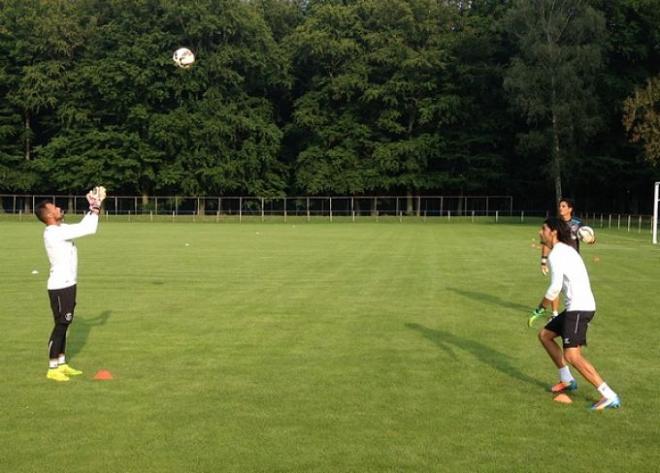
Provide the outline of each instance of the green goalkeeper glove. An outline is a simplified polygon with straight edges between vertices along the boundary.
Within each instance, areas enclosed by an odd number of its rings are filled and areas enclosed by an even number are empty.
[[[532,315],[528,318],[528,327],[532,327],[533,323],[538,319],[544,316],[546,310],[542,307],[537,307],[532,311]]]

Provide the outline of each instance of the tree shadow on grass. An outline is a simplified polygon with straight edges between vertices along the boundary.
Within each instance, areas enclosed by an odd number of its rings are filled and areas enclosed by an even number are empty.
[[[406,323],[405,326],[410,329],[418,331],[426,338],[442,349],[451,352],[451,347],[455,347],[465,351],[473,355],[481,362],[490,366],[512,378],[544,388],[548,387],[542,382],[523,373],[512,364],[510,356],[501,353],[481,343],[469,339],[463,338],[442,330],[431,329],[415,323]]]
[[[449,287],[445,288],[464,297],[486,304],[502,307],[519,311],[530,312],[530,306],[527,306],[504,299],[496,295],[485,293]]]
[[[90,319],[82,318],[75,318],[69,331],[70,332],[67,341],[67,356],[71,358],[82,352],[83,349],[87,342],[90,333],[93,328],[105,325],[107,321],[112,313],[109,309],[102,312],[97,316]]]

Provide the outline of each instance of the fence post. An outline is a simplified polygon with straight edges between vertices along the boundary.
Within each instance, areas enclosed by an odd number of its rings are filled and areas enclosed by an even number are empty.
[[[641,233],[642,221],[642,217],[640,214],[638,222],[638,233]]]
[[[498,223],[499,219],[499,210],[496,210],[495,215],[495,222]]]
[[[263,224],[264,220],[264,199],[262,196],[261,201],[261,221]]]
[[[621,215],[619,213],[617,216],[617,230],[620,230],[621,219]]]
[[[242,221],[242,197],[239,197],[239,223],[243,222]]]
[[[286,196],[283,200],[284,210],[284,223],[288,222],[287,221],[287,199]]]
[[[608,214],[608,228],[611,229],[612,217],[612,215],[610,214]]]
[[[524,211],[521,211],[521,223],[524,223]]]
[[[630,232],[631,228],[631,215],[628,215],[627,231]]]
[[[306,208],[307,218],[307,222],[310,222],[310,200],[308,196],[306,199]]]
[[[333,222],[333,218],[332,201],[332,197],[330,197],[329,200],[329,218],[331,223]]]
[[[471,222],[474,223],[475,212],[473,209],[471,212]]]
[[[150,211],[150,222],[153,222],[153,211]]]

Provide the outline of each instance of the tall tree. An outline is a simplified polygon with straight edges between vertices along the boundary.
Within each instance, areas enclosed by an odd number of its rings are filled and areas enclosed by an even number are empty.
[[[562,172],[568,160],[575,159],[599,126],[598,102],[595,95],[595,83],[603,64],[602,53],[605,24],[603,15],[583,0],[515,0],[505,19],[507,30],[513,34],[519,50],[507,70],[504,84],[511,96],[512,103],[527,120],[529,131],[520,135],[520,149],[528,153],[541,153],[547,157],[556,200],[562,197]]]
[[[158,191],[197,195],[235,192],[279,193],[284,185],[283,171],[277,160],[281,137],[268,96],[272,90],[286,87],[286,66],[266,24],[252,5],[234,0],[213,1],[209,0],[188,4],[172,0],[82,0],[86,22],[92,26],[85,50],[70,78],[67,101],[58,108],[63,129],[39,152],[40,170],[51,175],[58,190],[87,181],[103,182],[116,192],[141,193],[145,202],[151,193]],[[183,45],[193,48],[198,60],[190,70],[177,69],[171,62],[171,51]]]
[[[37,185],[38,179],[32,168],[35,147],[48,141],[57,126],[53,121],[53,112],[61,102],[65,73],[72,65],[75,51],[83,45],[83,38],[76,14],[77,1],[61,0],[7,0],[0,9],[0,45],[4,52],[0,68],[0,93],[3,97],[0,113],[0,138],[4,143],[0,143],[0,187],[10,190],[30,190]],[[17,146],[8,142],[20,143],[20,159]]]
[[[630,133],[631,141],[636,142],[641,141],[644,145],[645,153],[647,160],[655,165],[660,164],[660,74],[647,81],[645,87],[641,87],[636,90],[634,95],[626,100],[624,104],[624,116],[623,120],[626,130]]]
[[[451,166],[444,151],[447,145],[443,132],[449,124],[457,122],[462,113],[461,101],[451,80],[452,44],[454,36],[452,19],[456,10],[441,3],[429,0],[360,0],[341,2],[319,2],[311,6],[306,21],[286,40],[291,49],[300,95],[296,102],[294,133],[301,137],[297,166],[297,185],[305,192],[359,193],[376,190],[415,191],[454,184]]]

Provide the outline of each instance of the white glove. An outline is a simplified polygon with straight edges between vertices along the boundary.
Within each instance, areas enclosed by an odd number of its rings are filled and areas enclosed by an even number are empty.
[[[86,194],[86,198],[88,202],[90,211],[98,213],[100,209],[100,205],[97,200],[94,196],[92,191],[90,191]]]
[[[106,189],[102,186],[98,186],[86,193],[86,198],[89,204],[89,210],[96,213],[100,212],[101,205],[106,196]]]
[[[97,201],[100,205],[106,197],[106,191],[105,187],[101,186],[97,186],[91,191],[92,195]]]

